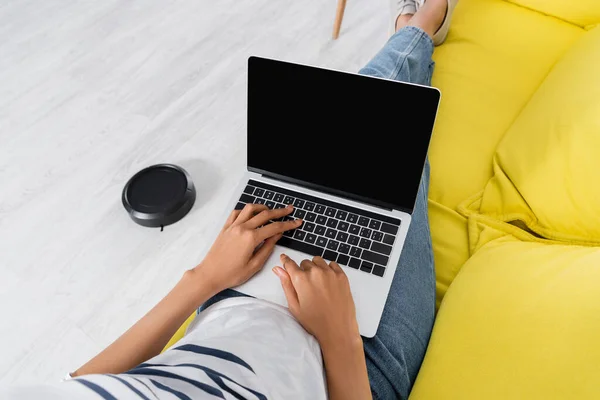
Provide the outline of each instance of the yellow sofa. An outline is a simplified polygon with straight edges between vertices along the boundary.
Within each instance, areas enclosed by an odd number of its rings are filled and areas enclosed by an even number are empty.
[[[442,104],[430,151],[432,173],[429,206],[437,279],[438,314],[427,353],[410,399],[600,399],[600,26],[600,0],[460,0],[447,43],[436,50],[434,57],[437,64],[433,85],[442,89]]]

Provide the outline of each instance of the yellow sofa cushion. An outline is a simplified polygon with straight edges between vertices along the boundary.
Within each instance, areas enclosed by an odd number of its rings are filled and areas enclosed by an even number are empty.
[[[436,273],[436,308],[438,308],[448,288],[464,264],[470,256],[468,243],[467,224],[466,218],[458,214],[459,213],[429,199],[429,211],[431,235],[434,246],[434,261]]]
[[[508,0],[511,2],[555,17],[569,22],[578,26],[588,28],[600,22],[600,2],[597,0]]]
[[[584,36],[554,68],[546,80],[525,108],[498,147],[494,160],[495,176],[490,180],[483,193],[479,213],[506,222],[522,221],[530,230],[543,237],[577,244],[600,245],[600,28],[595,28]]]
[[[411,395],[411,400],[428,399],[489,399],[600,399],[600,346],[598,340],[600,329],[600,252],[599,248],[520,242],[510,236],[503,236],[486,244],[469,259],[446,294],[436,321],[427,353]]]
[[[437,63],[432,84],[442,90],[442,101],[430,149],[431,173],[430,196],[430,217],[437,278],[437,294],[438,302],[468,257],[467,220],[456,212],[457,206],[468,197],[481,191],[493,174],[492,159],[499,142],[557,61],[585,31],[581,28],[501,0],[459,0],[448,39],[444,45],[436,49],[434,59]]]
[[[457,7],[446,44],[436,49],[434,56],[436,66],[432,84],[441,89],[442,95],[440,109],[430,149],[432,172],[430,194],[431,199],[452,209],[468,197],[482,190],[492,174],[492,158],[499,142],[554,65],[585,31],[575,26],[501,0],[461,0]]]
[[[196,312],[193,312],[177,331],[165,346],[162,352],[164,352],[174,345],[176,343],[185,336],[187,329],[192,322],[195,318],[197,314]]]

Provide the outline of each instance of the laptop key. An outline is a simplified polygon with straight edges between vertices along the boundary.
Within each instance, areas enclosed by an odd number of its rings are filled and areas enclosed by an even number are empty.
[[[323,253],[323,258],[326,260],[332,261],[336,261],[338,255],[339,254],[335,252],[330,250],[325,250],[324,255]]]
[[[293,204],[294,200],[294,198],[290,196],[286,196],[283,201],[283,203],[289,205],[289,204]]]
[[[337,259],[337,263],[341,265],[347,265],[350,259],[350,257],[348,256],[343,254],[339,254]]]
[[[266,202],[266,200],[262,198],[256,198],[255,200],[255,204],[259,204],[264,205]]]
[[[369,249],[371,245],[371,241],[367,239],[363,238],[360,241],[359,246],[365,249]]]
[[[277,205],[276,203],[275,209],[278,209],[285,208],[285,205],[284,205],[280,203],[278,203]]]
[[[304,206],[305,202],[304,200],[296,198],[294,202],[294,207],[301,208]]]
[[[274,196],[273,200],[279,203],[282,203],[284,200],[284,195],[280,194],[281,193],[276,193]]]
[[[250,204],[254,203],[256,197],[245,194],[242,194],[239,201],[242,202],[246,203],[250,203]]]
[[[389,261],[389,257],[367,250],[363,250],[361,259],[365,260],[370,261],[377,264],[383,265],[387,265],[388,261]]]
[[[278,241],[277,244],[285,247],[305,253],[314,256],[322,256],[324,249],[321,248],[309,243],[303,242],[284,236]]]
[[[265,190],[260,188],[256,188],[254,192],[255,197],[256,196],[261,196],[262,198],[263,194],[264,196]]]
[[[330,228],[336,228],[337,224],[337,220],[332,218],[329,218],[327,221],[326,226]]]
[[[362,228],[359,235],[365,238],[370,238],[371,234],[372,231],[370,229],[366,228]]]
[[[293,237],[296,239],[301,241],[304,240],[305,236],[306,236],[306,232],[305,232],[301,230],[296,229]]]
[[[317,204],[314,211],[318,214],[324,214],[326,207],[322,205],[318,204]]]
[[[303,228],[303,230],[309,232],[313,232],[315,228],[315,223],[305,222]]]
[[[350,251],[350,255],[354,257],[360,258],[362,251],[360,248],[356,247],[352,247]]]
[[[379,230],[381,225],[381,222],[376,220],[372,219],[369,224],[369,228],[376,230]]]
[[[328,249],[335,251],[337,251],[337,250],[339,246],[339,242],[333,240],[329,240],[327,246]]]
[[[326,230],[325,226],[317,225],[314,231],[316,234],[320,235],[324,235]]]
[[[351,246],[345,243],[341,243],[338,249],[339,252],[345,254],[349,254],[351,247]]]
[[[319,236],[316,241],[316,244],[319,246],[325,247],[327,243],[327,239],[321,236]]]
[[[282,236],[293,237],[294,231],[292,230],[288,230],[290,231],[286,231],[282,234],[284,235]]]
[[[341,242],[343,243],[346,242],[349,236],[347,233],[338,231],[336,239]]]
[[[264,197],[268,200],[269,200],[273,199],[274,195],[274,192],[270,191],[266,191]]]
[[[305,241],[312,244],[316,242],[317,237],[316,235],[312,233],[308,233],[306,236]]]
[[[237,210],[242,210],[245,206],[245,204],[240,202],[238,202],[235,207],[234,209]]]
[[[331,239],[335,239],[336,237],[336,231],[334,229],[328,228],[326,231],[325,236],[326,236]]]
[[[374,275],[381,277],[384,275],[385,269],[385,268],[379,265],[374,265],[372,272]]]
[[[300,219],[303,219],[305,217],[306,213],[307,212],[303,210],[295,207],[294,216]]]
[[[255,187],[250,185],[247,185],[245,189],[242,191],[247,194],[252,194],[255,189]]]
[[[325,215],[329,217],[334,217],[335,215],[335,209],[334,209],[330,207],[328,207],[325,212]]]
[[[381,242],[383,239],[384,234],[381,232],[377,231],[373,231],[371,239],[376,240],[376,241]]]
[[[393,247],[377,242],[373,242],[370,250],[384,254],[389,256],[391,254],[392,248]]]
[[[321,215],[318,215],[316,219],[316,223],[321,225],[325,225],[327,221],[327,218],[325,216]]]
[[[360,240],[360,238],[358,236],[350,235],[349,239],[347,241],[349,244],[354,245],[358,245]]]
[[[372,271],[373,265],[373,264],[367,261],[362,261],[362,263],[360,269],[362,271],[370,273]]]
[[[352,234],[358,235],[360,232],[360,227],[357,225],[352,224],[349,228],[349,232]]]
[[[398,230],[398,226],[385,223],[382,223],[380,230],[386,233],[394,235],[397,234]]]
[[[370,273],[373,268],[373,263],[371,263],[367,261],[363,261],[361,265],[360,266],[360,270],[363,271],[368,272]]]
[[[276,205],[273,201],[268,200],[267,202],[266,200],[266,204],[269,209],[274,209]]]
[[[368,226],[369,220],[369,218],[362,216],[360,216],[358,220],[358,224],[364,227]]]
[[[348,212],[340,210],[338,210],[336,214],[336,218],[343,221],[345,220],[348,214]]]
[[[346,232],[348,230],[349,226],[350,225],[346,222],[340,221],[338,224],[337,229]]]
[[[304,209],[308,211],[313,211],[315,207],[315,204],[310,202],[306,202],[304,206]]]
[[[351,258],[348,264],[348,266],[355,269],[359,269],[361,264],[361,262],[359,259],[352,257],[354,258]]]
[[[387,244],[392,245],[394,243],[395,237],[391,235],[387,234],[386,234],[383,239],[383,242]]]
[[[306,215],[305,220],[310,222],[314,222],[316,220],[317,216],[317,215],[311,212],[308,212]]]
[[[347,218],[347,220],[348,222],[356,224],[358,220],[358,215],[350,213]]]

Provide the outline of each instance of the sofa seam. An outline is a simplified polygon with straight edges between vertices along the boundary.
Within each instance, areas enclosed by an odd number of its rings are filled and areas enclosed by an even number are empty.
[[[585,31],[587,25],[580,25],[576,23],[567,20],[558,16],[545,12],[520,4],[514,3],[513,1],[507,0],[502,0],[505,2],[520,8],[522,8],[526,10],[540,14],[547,17],[552,18],[565,23],[576,27],[581,29]],[[598,23],[597,21],[596,24]]]

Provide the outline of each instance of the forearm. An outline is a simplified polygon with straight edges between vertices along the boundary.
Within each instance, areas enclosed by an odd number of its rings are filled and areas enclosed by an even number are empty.
[[[329,396],[330,400],[336,400],[340,399],[349,400],[359,400],[372,399],[365,358],[361,336],[336,340],[329,343],[322,343],[321,345],[327,380]]]
[[[122,373],[159,354],[166,344],[191,313],[218,291],[207,282],[203,282],[199,277],[200,271],[192,270],[186,272],[178,283],[158,304],[127,331],[103,351],[72,374],[74,376],[99,373]]]

